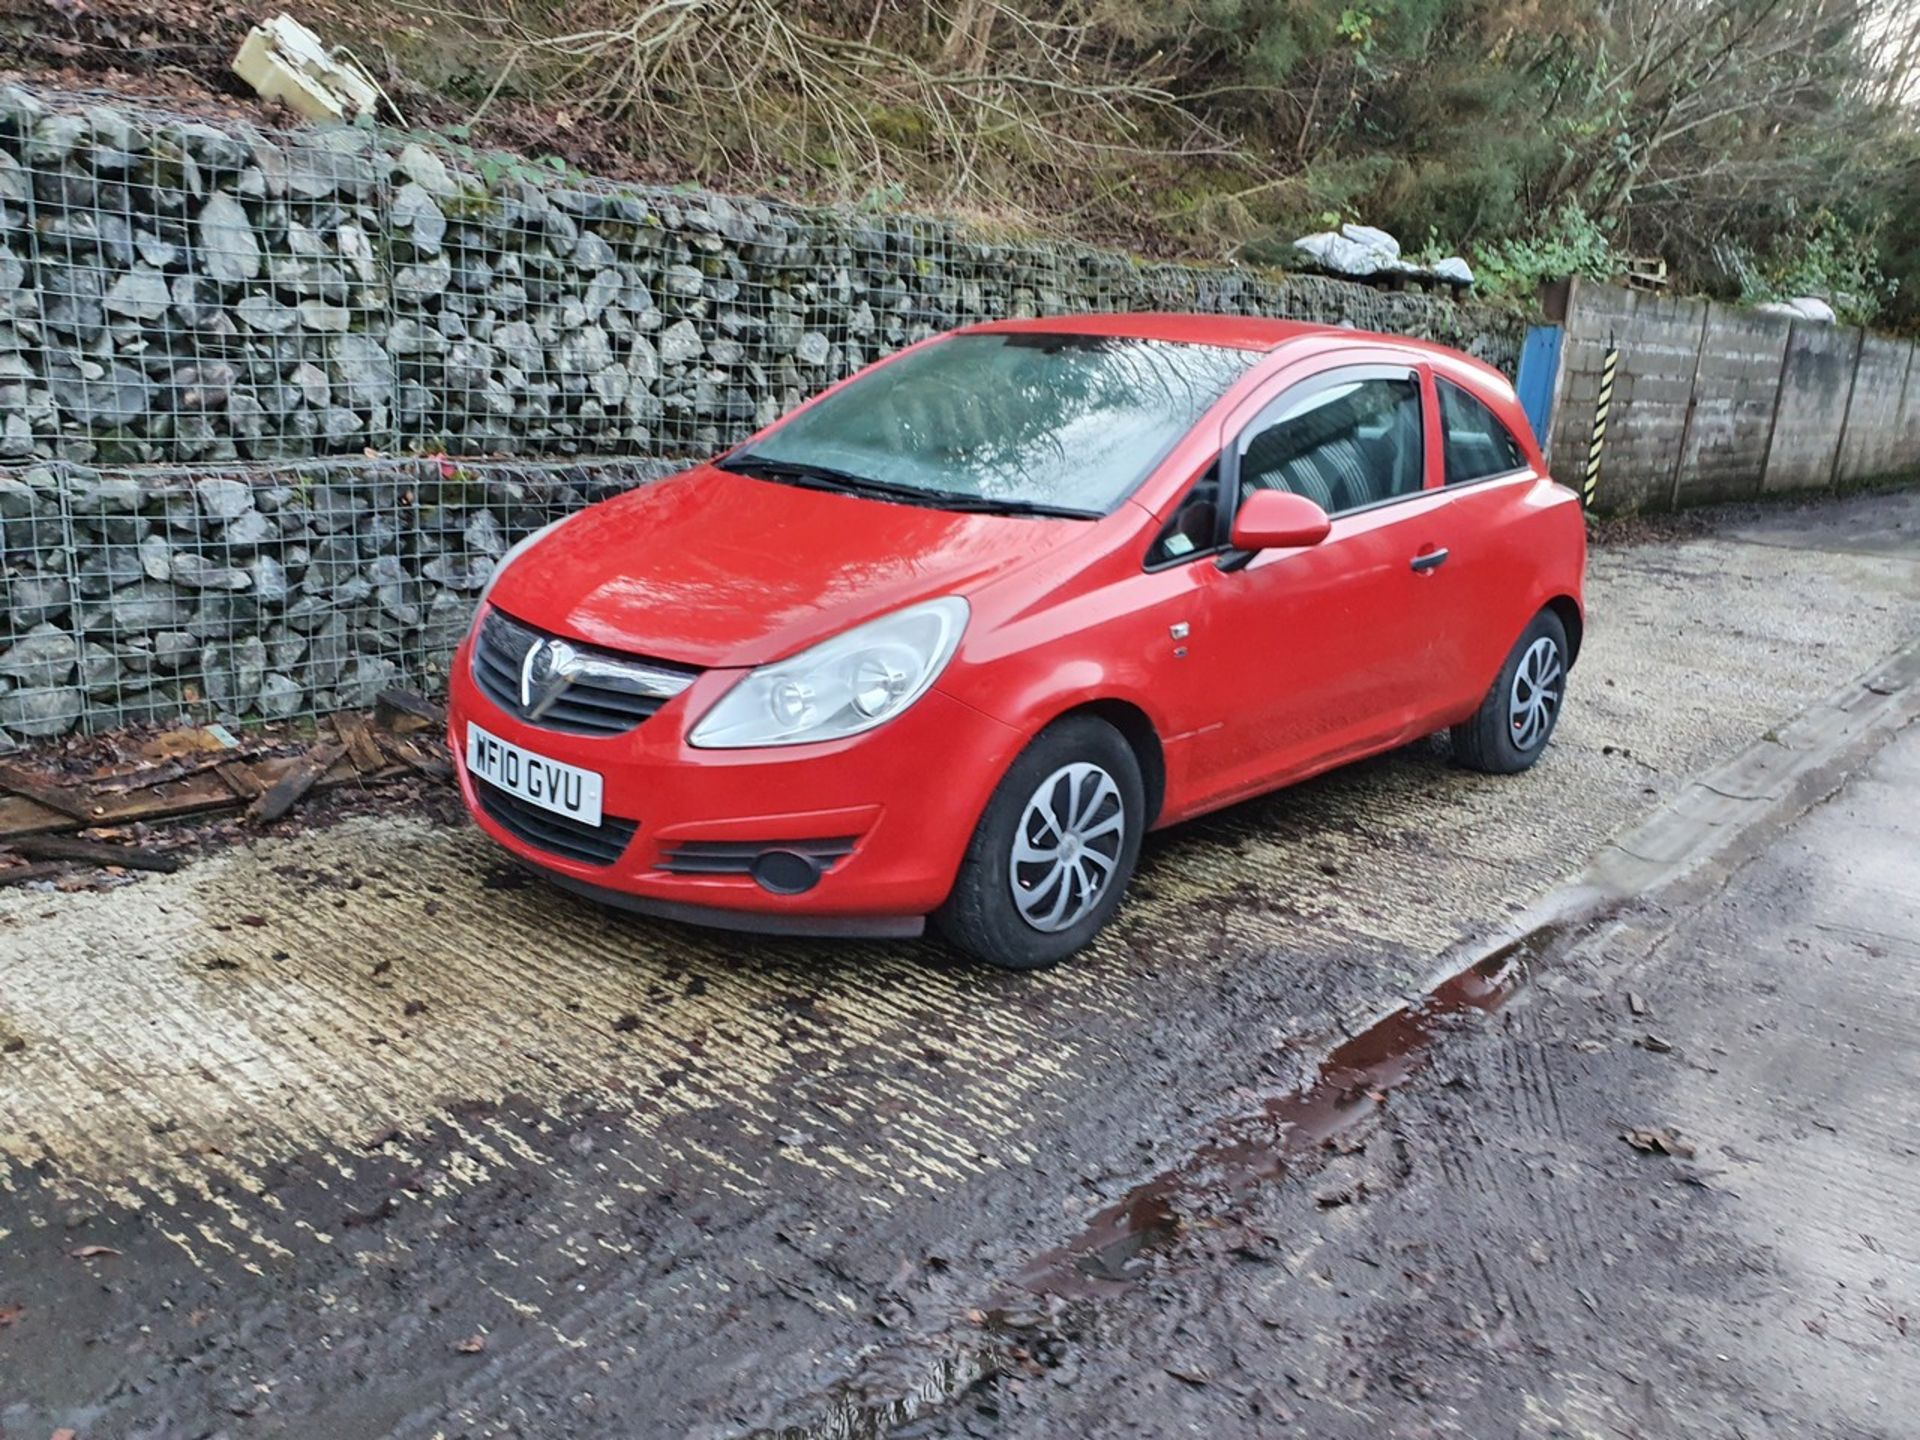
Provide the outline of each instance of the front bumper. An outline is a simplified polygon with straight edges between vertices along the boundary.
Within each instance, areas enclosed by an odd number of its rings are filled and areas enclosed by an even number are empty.
[[[914,935],[951,889],[968,840],[994,786],[1022,745],[1018,731],[932,689],[897,719],[862,735],[818,744],[730,751],[691,748],[684,739],[692,724],[740,676],[738,671],[711,671],[631,731],[610,737],[569,734],[525,722],[492,702],[471,679],[469,638],[455,655],[450,684],[449,737],[462,796],[479,827],[519,859],[570,889],[620,906],[673,919],[768,932],[850,935]],[[591,863],[558,851],[491,815],[465,762],[468,722],[530,751],[602,774],[604,815],[634,823],[631,840],[602,847],[611,863]],[[814,885],[797,894],[769,889],[748,873],[674,873],[689,856],[737,853],[785,842],[802,851],[835,852]]]

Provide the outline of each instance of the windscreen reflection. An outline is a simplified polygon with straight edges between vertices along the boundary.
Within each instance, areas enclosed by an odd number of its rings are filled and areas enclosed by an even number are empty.
[[[1023,333],[956,335],[884,365],[788,421],[733,461],[746,465],[755,459],[818,466],[928,493],[1043,505],[1103,515],[1128,494],[1258,356],[1254,351],[1122,337]]]

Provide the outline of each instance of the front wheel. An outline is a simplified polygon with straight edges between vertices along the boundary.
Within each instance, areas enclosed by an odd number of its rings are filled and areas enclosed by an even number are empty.
[[[1117,730],[1094,716],[1073,716],[1050,725],[1017,758],[990,799],[971,839],[950,897],[933,919],[944,936],[959,949],[989,964],[1006,969],[1038,969],[1057,963],[1085,946],[1113,916],[1136,866],[1145,817],[1144,787],[1135,753]]]
[[[1494,683],[1472,718],[1451,730],[1455,756],[1464,765],[1490,773],[1513,774],[1530,767],[1544,750],[1555,728],[1563,703],[1570,659],[1564,623],[1551,609],[1539,612],[1516,643]]]

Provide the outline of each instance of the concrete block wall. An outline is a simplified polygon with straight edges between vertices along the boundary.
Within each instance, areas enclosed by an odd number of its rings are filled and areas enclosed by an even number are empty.
[[[1896,454],[1900,474],[1920,474],[1920,343],[1916,343],[1913,363],[1909,367],[1900,411],[1895,423],[1900,439]]]
[[[1549,459],[1560,479],[1576,485],[1584,472],[1605,355],[1614,346],[1620,351],[1595,504],[1604,512],[1651,510],[1920,475],[1920,364],[1909,341],[1701,301],[1684,300],[1575,279],[1564,301],[1562,371],[1557,384]]]
[[[1608,422],[1603,486],[1613,509],[1665,508],[1677,458],[1686,437],[1687,414],[1705,319],[1704,308],[1662,296],[1575,282],[1562,354],[1561,407],[1552,426],[1554,467],[1562,479],[1575,484],[1583,470],[1605,354],[1616,343],[1622,352]]]
[[[1905,390],[1913,363],[1913,346],[1906,342],[1870,334],[1863,337],[1840,441],[1836,482],[1843,484],[1867,482],[1894,474],[1900,470],[1909,448],[1901,424]]]
[[[1833,484],[1841,428],[1832,422],[1835,415],[1844,415],[1850,399],[1863,332],[1830,325],[1796,321],[1790,325],[1780,385],[1780,395],[1763,473],[1763,492],[1776,493],[1825,488]]]
[[[1678,491],[1697,503],[1751,495],[1766,463],[1789,331],[1772,317],[1717,304],[1709,306],[1690,398],[1691,414],[1676,476]]]

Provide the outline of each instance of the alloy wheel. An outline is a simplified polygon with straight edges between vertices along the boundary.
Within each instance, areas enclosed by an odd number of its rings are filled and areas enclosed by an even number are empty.
[[[1527,648],[1516,668],[1509,701],[1509,718],[1513,743],[1523,753],[1531,751],[1544,741],[1559,707],[1564,669],[1558,646],[1552,638],[1543,635]]]
[[[1114,874],[1126,839],[1124,803],[1114,778],[1098,765],[1081,761],[1058,768],[1039,784],[1024,808],[1011,845],[1009,880],[1015,905],[1023,920],[1034,929],[1050,933],[1070,928],[1092,911]]]

